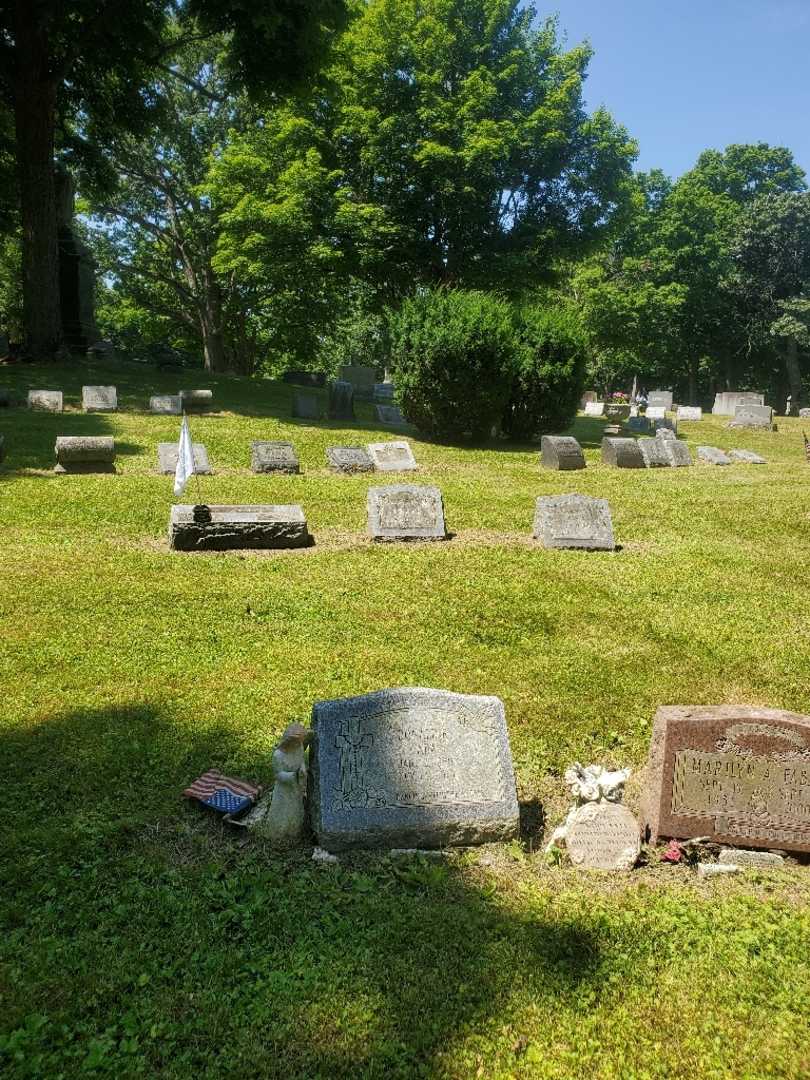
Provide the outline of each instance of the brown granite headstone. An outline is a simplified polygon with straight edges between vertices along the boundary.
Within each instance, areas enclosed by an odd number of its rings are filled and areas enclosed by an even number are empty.
[[[810,717],[775,709],[730,705],[726,706],[666,706],[658,709],[654,722],[643,811],[644,834],[654,843],[661,837],[684,838],[706,836],[718,842],[743,847],[810,851]]]

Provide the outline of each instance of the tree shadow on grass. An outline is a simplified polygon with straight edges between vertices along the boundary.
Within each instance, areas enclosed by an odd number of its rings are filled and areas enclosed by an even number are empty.
[[[0,418],[0,434],[6,435],[6,457],[0,469],[0,473],[18,473],[30,470],[52,470],[56,462],[54,449],[57,436],[116,436],[109,414],[72,412],[50,413],[21,409]],[[117,456],[137,455],[143,452],[143,446],[115,438],[115,450]]]
[[[236,729],[205,723],[184,725],[158,705],[147,702],[65,712],[1,736],[3,760],[9,764],[0,796],[7,886],[0,900],[8,933],[6,953],[18,976],[10,987],[3,1025],[26,1036],[29,1059],[40,1063],[42,1075],[81,1076],[89,1055],[102,1053],[108,1075],[291,1077],[403,1077],[433,1075],[458,1043],[500,1032],[515,990],[534,999],[573,1000],[584,986],[592,1002],[599,991],[600,945],[586,912],[555,918],[548,908],[528,908],[501,894],[480,868],[466,866],[463,859],[397,862],[382,854],[358,853],[326,867],[312,863],[308,848],[282,855],[181,800],[181,790],[208,767],[253,780],[268,779],[269,742],[258,747]]]

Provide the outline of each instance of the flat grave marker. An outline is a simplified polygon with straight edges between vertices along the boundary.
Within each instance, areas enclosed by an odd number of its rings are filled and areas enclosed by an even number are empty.
[[[332,471],[340,473],[374,472],[374,464],[366,450],[361,447],[328,447],[326,453],[328,463]]]
[[[158,446],[158,472],[163,475],[175,475],[178,457],[178,444],[174,442],[160,442]],[[205,445],[200,443],[193,443],[193,453],[195,469],[195,474],[204,475],[211,475],[212,471]]]
[[[413,471],[417,469],[417,464],[410,445],[407,441],[392,441],[388,442],[374,443],[368,445],[367,450],[377,470],[383,472],[394,472]]]
[[[573,865],[581,869],[612,870],[629,870],[634,866],[640,853],[641,841],[639,822],[628,808],[621,803],[605,802],[588,802],[577,808],[573,820],[567,829],[566,848]]]
[[[300,465],[293,444],[285,441],[272,440],[270,441],[252,441],[251,446],[251,469],[256,474],[273,473],[296,474],[300,472]]]
[[[367,507],[369,533],[375,541],[381,542],[447,539],[442,494],[436,486],[396,484],[368,488]]]
[[[55,446],[56,464],[54,470],[56,474],[73,473],[114,472],[114,464],[116,456],[114,438],[106,436],[57,436]]]
[[[721,466],[732,465],[732,459],[722,450],[718,448],[709,446],[698,446],[697,451],[698,459],[707,464]]]
[[[610,509],[607,500],[576,494],[556,496],[542,496],[537,498],[533,532],[533,536],[541,541],[545,548],[561,548],[614,551],[615,545]]]
[[[51,390],[29,390],[27,397],[28,408],[36,411],[63,412],[63,392]]]
[[[733,449],[728,452],[728,456],[733,460],[753,464],[767,464],[766,459],[757,453],[744,449]]]
[[[183,411],[181,395],[154,395],[150,397],[149,406],[149,411],[155,414],[176,415],[180,415]]]
[[[645,467],[644,460],[637,439],[618,437],[606,437],[602,439],[601,450],[601,460],[604,465],[616,468],[636,468],[641,469]]]

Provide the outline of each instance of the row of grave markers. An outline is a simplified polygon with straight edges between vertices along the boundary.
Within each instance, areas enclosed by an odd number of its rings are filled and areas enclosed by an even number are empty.
[[[180,415],[183,411],[196,412],[209,410],[213,403],[213,392],[207,389],[203,390],[180,390],[177,395],[157,395],[150,398],[149,411],[157,414]],[[81,398],[83,412],[98,412],[109,413],[118,411],[118,399],[116,386],[82,386]],[[64,395],[62,390],[30,389],[27,395],[27,407],[33,410],[60,413],[64,411]],[[6,391],[0,397],[0,404],[11,404],[11,394]]]

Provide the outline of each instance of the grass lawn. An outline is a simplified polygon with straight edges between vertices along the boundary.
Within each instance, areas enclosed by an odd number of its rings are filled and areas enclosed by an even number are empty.
[[[402,1077],[797,1078],[810,1076],[810,869],[805,864],[700,883],[690,870],[653,865],[626,875],[586,875],[545,864],[541,831],[557,824],[566,804],[560,773],[574,759],[643,768],[655,708],[662,703],[759,703],[810,714],[810,467],[803,460],[800,420],[780,420],[778,433],[732,432],[720,418],[682,426],[689,443],[756,449],[768,465],[615,472],[598,463],[602,421],[580,418],[572,430],[585,447],[588,470],[571,474],[540,471],[536,447],[455,448],[412,439],[421,481],[441,487],[452,541],[444,544],[372,546],[365,534],[366,489],[387,478],[332,476],[324,449],[389,438],[369,417],[347,427],[290,420],[291,386],[96,364],[72,368],[8,367],[0,385],[64,389],[68,410],[62,415],[3,409],[0,421],[9,452],[0,470],[0,731],[1,761],[0,1069],[4,1077]],[[312,864],[310,850],[279,857],[183,803],[181,789],[207,767],[266,783],[273,744],[288,722],[308,722],[312,701],[406,684],[501,696],[529,827],[522,843],[454,855],[442,863],[401,863],[379,855],[346,856],[337,867]],[[221,412],[191,420],[193,438],[206,444],[215,474],[200,481],[208,503],[300,502],[317,543],[308,550],[270,553],[170,554],[166,534],[173,480],[156,474],[156,444],[177,438],[179,420],[146,413],[149,395],[181,387],[212,386]],[[609,499],[620,550],[610,553],[544,551],[529,540],[536,496],[577,491]],[[56,434],[114,434],[118,475],[54,476]],[[301,476],[253,476],[248,447],[255,438],[291,439],[301,459]],[[120,413],[83,415],[79,409],[81,383],[116,383]],[[640,776],[627,797],[635,809]]]

